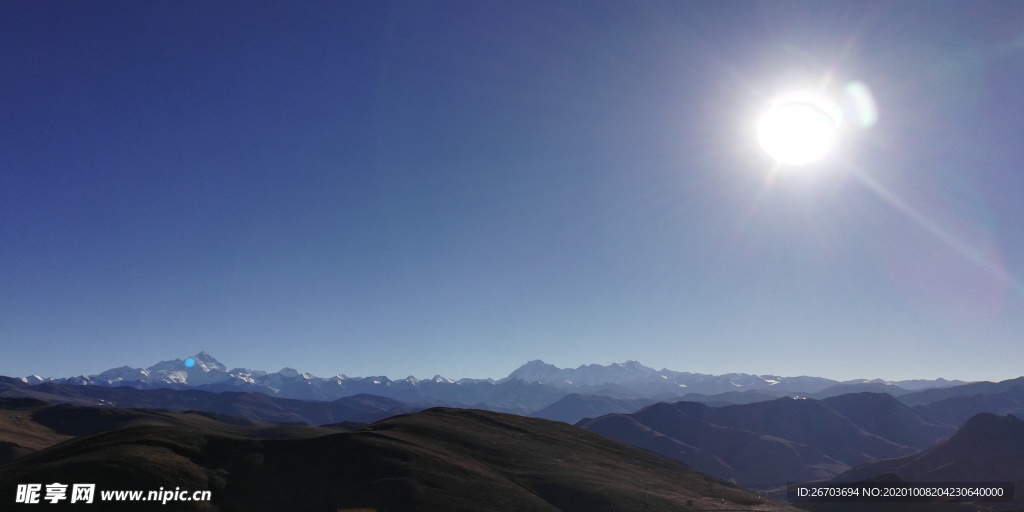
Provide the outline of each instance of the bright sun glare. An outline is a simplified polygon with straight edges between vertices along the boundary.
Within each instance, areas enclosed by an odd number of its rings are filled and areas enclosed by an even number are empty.
[[[758,123],[757,130],[758,139],[762,147],[781,166],[802,166],[821,159],[826,156],[835,144],[839,129],[839,112],[837,107],[826,101],[808,97],[789,97],[775,101]]]

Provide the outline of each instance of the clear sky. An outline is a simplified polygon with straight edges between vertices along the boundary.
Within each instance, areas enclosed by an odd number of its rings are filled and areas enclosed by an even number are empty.
[[[734,372],[851,378],[999,380],[1024,375],[1024,167],[1024,4],[1013,2],[730,2],[508,1],[154,2],[12,0],[0,3],[0,375],[69,376],[123,366],[142,367],[206,350],[229,366],[274,371],[286,366],[318,375],[501,377],[532,358],[564,366],[635,359],[651,367],[714,374]],[[879,117],[870,128],[846,130],[830,158],[797,171],[778,169],[756,143],[755,120],[775,96],[806,87],[832,94],[856,80],[872,92]]]

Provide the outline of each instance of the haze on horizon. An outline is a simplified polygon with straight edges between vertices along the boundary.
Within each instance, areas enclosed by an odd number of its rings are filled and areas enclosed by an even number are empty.
[[[709,374],[742,373],[832,378],[1003,380],[1019,376],[1024,330],[1024,181],[1021,133],[1024,108],[1024,5],[998,2],[536,2],[188,2],[168,3],[47,1],[0,4],[0,375],[71,376],[121,366],[142,367],[207,351],[228,366],[275,371],[285,366],[317,375],[501,377],[534,358],[562,367],[636,360],[650,367]],[[830,156],[798,172],[780,168],[757,146],[756,118],[777,95],[808,87],[835,95],[854,82],[870,88],[878,118],[870,127],[842,130]]]

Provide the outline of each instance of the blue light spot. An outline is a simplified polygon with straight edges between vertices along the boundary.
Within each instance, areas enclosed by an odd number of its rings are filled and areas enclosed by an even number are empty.
[[[186,368],[190,368],[194,366],[196,362],[194,358],[190,357],[184,361],[184,364]]]

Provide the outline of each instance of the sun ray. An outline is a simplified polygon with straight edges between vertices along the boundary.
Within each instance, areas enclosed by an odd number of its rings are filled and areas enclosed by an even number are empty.
[[[865,171],[852,163],[846,162],[845,166],[853,176],[879,197],[891,206],[905,215],[948,247],[969,261],[997,278],[1012,289],[1020,292],[1024,289],[1006,269],[981,252],[967,244],[911,206],[872,177]]]

